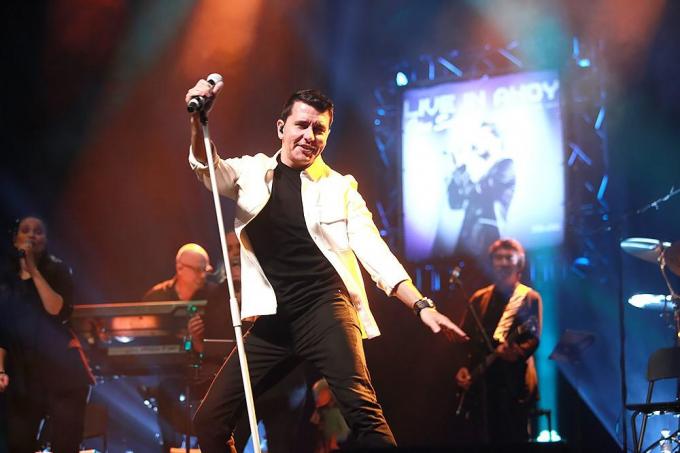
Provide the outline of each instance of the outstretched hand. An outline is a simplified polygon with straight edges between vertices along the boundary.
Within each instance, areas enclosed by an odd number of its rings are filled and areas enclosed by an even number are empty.
[[[420,315],[421,321],[429,327],[434,333],[438,333],[443,330],[447,333],[447,337],[460,338],[458,339],[468,340],[469,338],[465,332],[454,323],[450,319],[433,308],[426,308],[420,311]]]

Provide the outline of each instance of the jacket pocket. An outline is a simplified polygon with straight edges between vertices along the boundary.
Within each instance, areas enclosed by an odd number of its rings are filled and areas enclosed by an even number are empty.
[[[339,251],[349,249],[349,242],[347,228],[347,219],[345,214],[340,210],[321,209],[319,220],[321,231],[328,245],[328,249]]]

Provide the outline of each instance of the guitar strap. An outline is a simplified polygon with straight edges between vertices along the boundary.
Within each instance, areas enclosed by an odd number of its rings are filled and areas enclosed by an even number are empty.
[[[510,330],[516,318],[518,312],[522,306],[527,295],[531,290],[531,288],[525,285],[520,283],[516,287],[506,306],[493,334],[493,338],[500,343],[505,342],[508,336]]]

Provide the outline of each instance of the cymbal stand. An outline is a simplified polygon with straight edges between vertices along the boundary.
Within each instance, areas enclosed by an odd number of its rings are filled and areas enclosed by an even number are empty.
[[[622,283],[619,282],[618,289],[619,293],[618,297],[619,301],[619,342],[620,346],[619,359],[620,376],[621,410],[621,428],[623,450],[627,451],[628,438],[627,437],[627,428],[625,420],[627,397],[627,390],[625,334],[625,311],[623,299],[623,292]],[[642,214],[651,209],[659,210],[662,205],[666,203],[672,198],[680,194],[680,188],[676,188],[673,184],[667,194],[645,205],[640,208],[631,210],[624,213],[614,220],[613,219],[601,226],[587,233],[588,236],[593,236],[599,233],[620,231],[622,226],[628,219]],[[619,278],[622,276],[622,264],[620,256],[617,261]],[[676,302],[675,306],[676,320],[678,319],[677,310],[678,303]],[[680,342],[676,329],[676,345]],[[676,326],[680,326],[680,322],[676,322]],[[619,244],[622,238],[619,238]],[[680,395],[680,387],[678,390]]]
[[[670,295],[670,301],[673,305],[673,312],[675,336],[674,342],[676,347],[680,347],[680,296],[675,292],[666,272],[666,250],[663,250],[659,255],[658,259],[659,269],[666,284]],[[676,401],[680,400],[680,379],[678,379],[676,383]],[[678,427],[680,430],[680,420],[678,420]]]
[[[675,292],[666,272],[665,250],[659,254],[657,261],[659,265],[660,272],[667,286],[670,296],[670,303],[673,304],[673,310],[675,333],[675,342],[676,346],[680,346],[680,296]]]

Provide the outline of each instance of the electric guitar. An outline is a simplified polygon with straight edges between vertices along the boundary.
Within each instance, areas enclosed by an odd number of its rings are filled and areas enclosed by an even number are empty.
[[[498,350],[496,349],[487,355],[470,373],[471,383],[467,390],[460,388],[457,396],[458,400],[457,406],[455,414],[459,416],[463,411],[466,396],[469,390],[485,373],[490,366],[496,361],[499,356]],[[517,337],[526,333],[536,334],[538,327],[538,322],[536,316],[532,316],[515,328],[508,336],[506,340],[506,344],[514,344]]]

